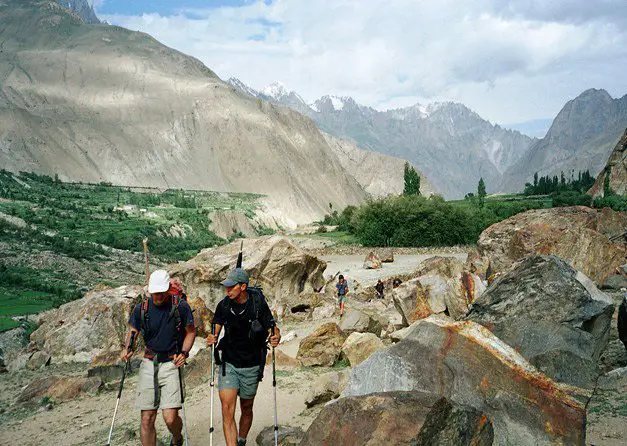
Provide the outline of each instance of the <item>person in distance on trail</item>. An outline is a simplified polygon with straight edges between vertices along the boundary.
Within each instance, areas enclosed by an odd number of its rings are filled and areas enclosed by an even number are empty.
[[[380,278],[375,286],[376,294],[376,296],[377,298],[382,299],[384,298],[384,285]]]
[[[338,275],[338,281],[336,285],[336,293],[340,309],[340,316],[341,318],[344,312],[344,307],[347,297],[349,291],[348,284],[345,279],[343,275]]]
[[[141,333],[146,346],[139,372],[136,394],[136,406],[141,412],[141,431],[140,436],[142,446],[156,446],[156,434],[155,423],[158,409],[162,410],[163,419],[172,435],[171,445],[179,446],[183,444],[182,431],[182,421],[178,413],[182,405],[178,368],[184,364],[194,343],[196,334],[192,312],[188,303],[177,295],[170,293],[170,277],[166,270],[156,270],[150,275],[148,287],[149,298],[136,305],[129,319],[130,331],[127,338],[127,345],[132,333]],[[126,362],[133,353],[132,349],[126,347],[121,354],[121,359]]]
[[[244,446],[253,420],[253,405],[259,383],[262,379],[267,353],[267,342],[268,336],[272,347],[277,347],[282,337],[260,288],[248,287],[249,275],[243,268],[235,268],[222,283],[226,288],[226,297],[217,305],[213,321],[215,334],[208,336],[208,345],[215,345],[223,326],[226,332],[216,347],[216,362],[219,366],[218,371],[218,387],[222,410],[224,436],[227,446]],[[235,421],[235,412],[238,395],[240,404],[241,414],[238,427]]]

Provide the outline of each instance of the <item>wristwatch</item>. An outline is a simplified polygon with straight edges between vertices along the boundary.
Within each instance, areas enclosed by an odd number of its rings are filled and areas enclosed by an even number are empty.
[[[189,358],[189,352],[187,351],[183,351],[185,350],[181,351],[181,353],[186,359]]]

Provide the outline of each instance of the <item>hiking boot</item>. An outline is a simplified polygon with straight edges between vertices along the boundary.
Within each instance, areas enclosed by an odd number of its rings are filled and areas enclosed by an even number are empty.
[[[244,439],[238,439],[237,442],[237,446],[245,446],[246,444],[246,440]]]
[[[174,442],[174,441],[175,440],[171,439],[170,446],[183,446],[184,443],[184,439],[182,437],[178,442]]]

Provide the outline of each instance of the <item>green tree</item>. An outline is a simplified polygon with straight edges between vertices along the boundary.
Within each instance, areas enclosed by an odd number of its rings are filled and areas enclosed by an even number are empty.
[[[409,164],[409,162],[406,162],[404,168],[404,186],[403,195],[420,195],[420,177],[414,168],[414,167]]]
[[[603,195],[604,197],[608,197],[614,194],[610,186],[610,182],[611,168],[610,166],[607,166],[605,170],[604,184]]]
[[[484,206],[485,200],[486,194],[487,196],[485,183],[482,177],[479,181],[478,183],[477,194],[479,201],[480,208]]]

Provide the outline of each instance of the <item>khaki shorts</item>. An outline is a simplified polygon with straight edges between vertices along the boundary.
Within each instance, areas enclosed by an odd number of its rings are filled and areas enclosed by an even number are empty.
[[[158,364],[148,359],[144,358],[140,366],[136,394],[136,408],[140,410],[172,409],[181,407],[181,400],[179,378],[179,372],[172,361]],[[157,377],[159,392],[159,401],[155,405],[154,376],[154,365],[158,365],[158,373]]]
[[[222,376],[222,365],[218,367],[218,371],[219,375],[218,380],[218,390],[236,389],[241,399],[253,399],[256,394],[259,382],[259,366],[250,367],[248,368],[237,368],[229,363],[225,363],[225,376]]]

